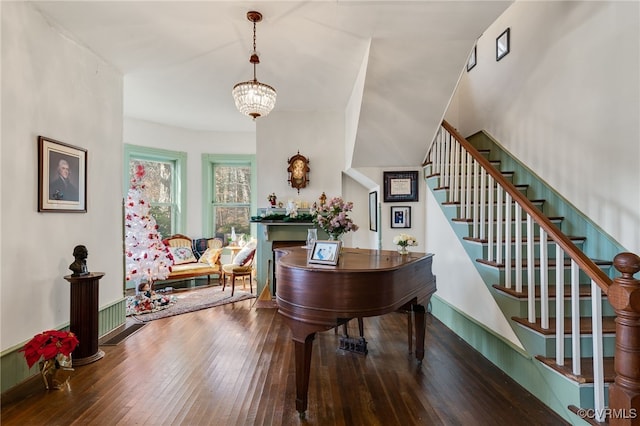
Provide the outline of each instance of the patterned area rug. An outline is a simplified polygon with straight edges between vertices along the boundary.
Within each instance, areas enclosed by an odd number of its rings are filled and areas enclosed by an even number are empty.
[[[231,288],[228,286],[223,293],[222,286],[215,286],[206,288],[183,292],[172,293],[171,296],[175,296],[176,302],[170,305],[165,309],[153,312],[130,316],[139,322],[147,322],[159,319],[213,307],[248,299],[256,298],[256,296],[246,291],[239,290],[237,286],[233,297],[231,297]]]

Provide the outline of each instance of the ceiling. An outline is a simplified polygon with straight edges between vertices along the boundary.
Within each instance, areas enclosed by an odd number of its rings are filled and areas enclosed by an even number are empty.
[[[237,112],[231,94],[232,85],[253,78],[249,58],[252,47],[253,28],[245,16],[248,10],[257,10],[263,14],[263,21],[257,24],[257,48],[261,61],[257,68],[257,79],[274,87],[279,92],[274,112],[345,111],[352,94],[356,94],[359,111],[354,140],[352,167],[416,165],[420,163],[443,115],[475,40],[510,5],[512,1],[377,1],[340,0],[336,1],[135,1],[45,1],[33,3],[50,22],[121,71],[124,76],[124,116],[195,130],[233,132],[254,132],[256,123]]]

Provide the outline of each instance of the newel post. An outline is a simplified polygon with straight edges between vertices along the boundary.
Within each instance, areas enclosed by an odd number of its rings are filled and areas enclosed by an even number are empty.
[[[640,280],[635,279],[633,275],[640,271],[640,257],[632,253],[621,253],[614,257],[614,266],[622,275],[615,279],[609,288],[608,298],[617,315],[616,322],[616,342],[614,366],[616,374],[615,383],[610,386],[609,395],[609,424],[617,426],[622,425],[640,425]]]

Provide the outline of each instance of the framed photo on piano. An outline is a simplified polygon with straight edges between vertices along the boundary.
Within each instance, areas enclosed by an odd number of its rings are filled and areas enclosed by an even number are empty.
[[[335,266],[338,262],[341,245],[341,241],[318,240],[314,244],[308,259],[308,263],[331,265]]]

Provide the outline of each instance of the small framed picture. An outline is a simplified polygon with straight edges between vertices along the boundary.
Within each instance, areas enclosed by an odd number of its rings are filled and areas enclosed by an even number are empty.
[[[418,171],[384,171],[383,176],[384,185],[383,200],[385,202],[407,202],[418,201]]]
[[[87,193],[87,150],[48,138],[39,135],[38,140],[39,151],[38,160],[38,212],[67,212],[86,213],[87,209],[86,199]]]
[[[370,231],[377,231],[378,212],[377,199],[377,191],[373,191],[369,193],[369,211]]]
[[[468,72],[473,68],[476,66],[477,60],[477,46],[474,46],[468,59],[466,70]]]
[[[501,35],[497,37],[496,42],[496,60],[499,61],[510,52],[510,28],[507,28]]]
[[[341,246],[341,241],[335,241],[318,240],[314,244],[307,263],[312,263],[330,265],[337,265]]]
[[[411,207],[407,206],[395,206],[391,208],[391,228],[411,228]]]

